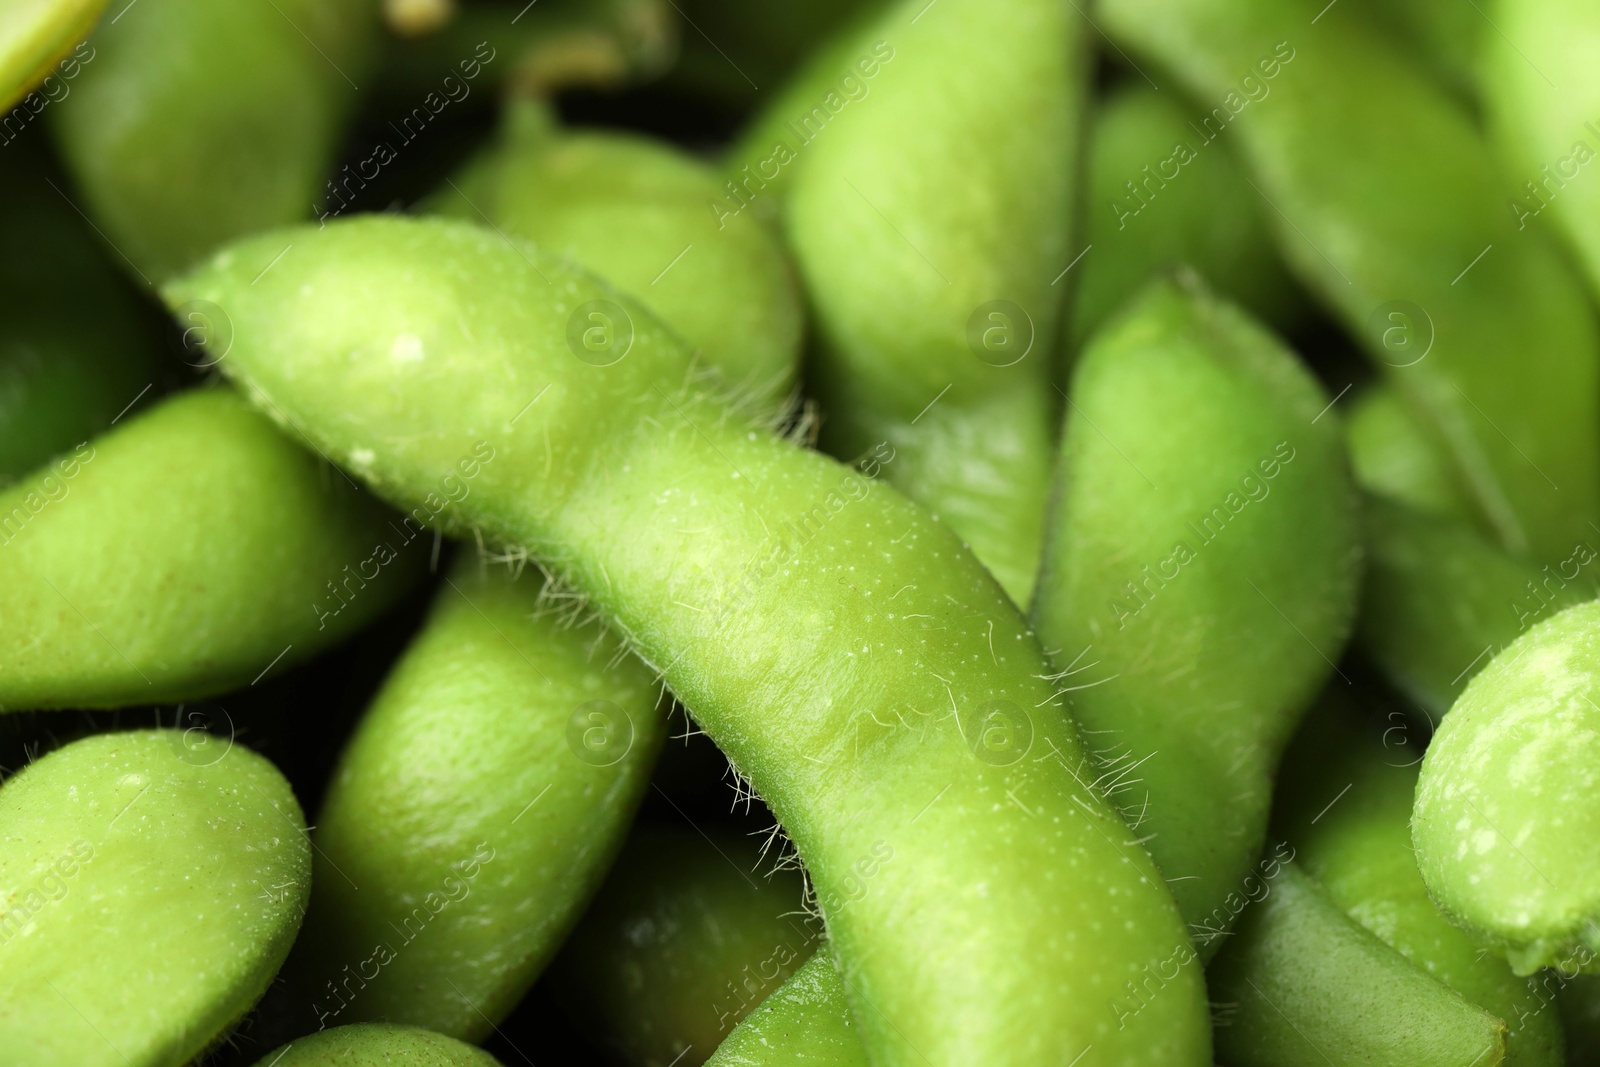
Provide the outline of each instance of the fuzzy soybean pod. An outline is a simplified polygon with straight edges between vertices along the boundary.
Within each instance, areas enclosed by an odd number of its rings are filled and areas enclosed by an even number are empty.
[[[1297,861],[1348,915],[1415,966],[1506,1023],[1505,1064],[1523,1067],[1560,1067],[1564,1059],[1561,1015],[1555,1002],[1560,977],[1517,978],[1503,960],[1489,954],[1442,915],[1429,898],[1411,848],[1410,817],[1418,772],[1415,746],[1400,743],[1405,727],[1391,726],[1380,744],[1360,729],[1350,709],[1325,698],[1300,731],[1285,758],[1281,781],[1285,783],[1273,826],[1293,842]]]
[[[1544,966],[1600,972],[1600,804],[1600,706],[1600,603],[1590,602],[1566,610],[1538,625],[1505,649],[1467,685],[1427,750],[1416,795],[1412,831],[1418,862],[1432,897],[1453,920],[1507,959],[1518,974],[1530,974]]]
[[[480,434],[500,455],[446,525],[531,550],[620,628],[773,809],[808,868],[869,1054],[877,1065],[1056,1065],[1209,1063],[1209,1033],[1199,975],[1187,968],[1136,1022],[1122,1029],[1107,999],[1188,942],[1155,868],[1106,802],[1079,782],[1089,758],[1056,698],[1045,653],[998,585],[947,528],[871,476],[898,461],[886,442],[855,469],[801,448],[721,403],[715,383],[693,373],[692,351],[625,297],[571,266],[459,222],[372,216],[240,242],[168,292],[174,303],[201,296],[227,309],[237,333],[225,366],[391,500],[415,501]],[[568,336],[569,323],[597,299],[623,307],[632,325],[629,348],[604,367]],[[250,283],[287,242],[295,248],[254,285]]]
[[[1449,517],[1475,525],[1474,510],[1450,472],[1448,459],[1418,424],[1394,389],[1379,381],[1364,388],[1351,400],[1347,420],[1347,436],[1354,476],[1364,490],[1399,501],[1418,511]],[[1492,538],[1492,531],[1484,530],[1484,536]]]
[[[1269,892],[1247,908],[1239,928],[1207,971],[1209,990],[1220,1011],[1215,1033],[1218,1060],[1234,1067],[1300,1067],[1311,1062],[1343,1067],[1495,1067],[1505,1061],[1505,1023],[1420,970],[1349,917],[1313,879],[1292,863],[1284,863],[1271,878]]]
[[[1475,673],[1518,636],[1561,609],[1595,597],[1600,579],[1594,535],[1572,547],[1567,558],[1541,567],[1508,554],[1462,521],[1425,513],[1373,493],[1366,498],[1364,510],[1367,574],[1356,633],[1356,645],[1435,720],[1447,713]]]
[[[1248,184],[1241,164],[1226,143],[1206,141],[1190,108],[1140,81],[1119,84],[1097,103],[1088,148],[1085,251],[1067,319],[1067,351],[1079,351],[1094,331],[1140,290],[1158,269],[1181,263],[1194,268],[1218,290],[1279,330],[1291,325],[1305,312],[1305,302],[1276,251],[1263,211],[1270,211]]]
[[[72,103],[52,107],[47,117],[67,168],[86,202],[84,206],[140,278],[158,283],[234,237],[309,217],[325,172],[331,168],[346,116],[354,109],[378,28],[378,0],[276,0],[268,2],[217,3],[212,0],[142,0],[101,25],[89,42],[92,54],[72,83]]]
[[[1182,274],[1153,284],[1092,341],[1078,363],[1061,451],[1061,474],[1034,611],[1038,632],[1064,670],[1075,718],[1099,748],[1101,783],[1152,852],[1205,956],[1233,918],[1225,903],[1248,873],[1264,841],[1275,764],[1297,721],[1338,657],[1353,620],[1359,576],[1357,505],[1338,424],[1318,383],[1282,344],[1241,312],[1207,292],[1195,276]]]
[[[408,1067],[500,1067],[500,1061],[483,1050],[438,1033],[415,1027],[383,1024],[354,1024],[325,1030],[283,1046],[259,1061],[257,1067],[394,1067],[400,1063]]]
[[[0,1059],[13,1064],[70,1064],[79,1067],[180,1067],[203,1052],[257,1001],[287,954],[303,915],[311,871],[304,819],[288,784],[269,762],[230,739],[195,737],[191,731],[148,730],[98,735],[72,743],[31,764],[0,787],[0,1049]]]
[[[1484,96],[1490,127],[1507,160],[1511,194],[1502,207],[1518,231],[1556,231],[1572,246],[1594,292],[1600,292],[1600,196],[1594,176],[1600,157],[1600,77],[1595,72],[1594,56],[1600,45],[1600,10],[1580,0],[1504,0],[1491,6],[1498,33],[1486,35],[1483,71]]]
[[[0,588],[5,589],[5,611],[0,614],[0,709],[111,707],[197,699],[250,684],[276,665],[299,661],[347,636],[395,603],[426,565],[428,541],[415,523],[390,522],[385,509],[280,432],[229,389],[210,389],[175,396],[53,460],[0,493]]]
[[[887,480],[941,518],[966,542],[1019,604],[1027,604],[1037,569],[1057,405],[1050,383],[1062,288],[1057,284],[1072,257],[1069,232],[1089,60],[1081,15],[1051,0],[948,0],[936,6],[901,0],[861,38],[844,77],[816,99],[801,101],[790,126],[798,145],[757,166],[758,180],[791,166],[783,222],[814,311],[818,341],[813,385],[825,413],[822,446],[836,456],[853,460],[886,440],[897,452]]]
[[[639,1067],[700,1067],[741,1019],[777,989],[816,950],[819,932],[803,912],[802,880],[795,869],[760,872],[761,852],[749,838],[683,826],[642,823],[630,837],[608,880],[550,968],[549,982],[567,1014],[624,1064]],[[835,1003],[848,1016],[842,993]]]
[[[869,1067],[869,1062],[850,1012],[846,988],[828,951],[822,949],[798,969],[795,974],[750,1014],[718,1047],[708,1062],[711,1067]]]
[[[0,11],[0,110],[8,111],[51,73],[53,67],[86,35],[104,10],[107,0],[15,0]]]
[[[1469,113],[1355,9],[1300,0],[1107,0],[1096,19],[1135,57],[1169,69],[1206,111],[1202,125],[1236,145],[1268,202],[1283,254],[1302,280],[1359,340],[1444,452],[1478,512],[1504,548],[1545,562],[1564,558],[1600,517],[1600,342],[1582,288],[1551,243],[1518,228],[1507,210],[1497,163]]]
[[[516,577],[465,552],[451,570],[423,629],[394,667],[341,757],[318,819],[316,874],[306,929],[287,970],[309,1010],[300,1018],[305,1030],[358,1021],[407,1022],[467,1040],[479,1040],[511,1010],[561,944],[616,855],[648,781],[666,727],[658,686],[651,672],[592,623],[577,627],[539,599],[544,584],[534,571]]]
[[[722,193],[714,170],[665,143],[630,133],[560,130],[547,104],[524,99],[509,104],[499,142],[429,202],[432,210],[469,221],[487,223],[583,265],[629,294],[675,330],[757,404],[770,409],[784,399],[794,384],[804,318],[793,272],[774,234],[753,214],[719,221],[706,207]],[[589,326],[606,332],[617,325],[599,311],[591,314]]]

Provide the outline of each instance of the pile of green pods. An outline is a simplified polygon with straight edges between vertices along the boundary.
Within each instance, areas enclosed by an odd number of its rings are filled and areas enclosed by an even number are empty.
[[[768,0],[10,0],[0,24],[0,1067],[1305,1067],[1600,1066],[1600,9],[1571,0]]]

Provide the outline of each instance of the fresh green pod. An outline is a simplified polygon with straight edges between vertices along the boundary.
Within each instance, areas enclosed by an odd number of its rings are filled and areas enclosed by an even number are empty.
[[[1078,363],[1062,446],[1061,474],[1034,611],[1037,630],[1063,670],[1060,687],[1071,693],[1073,716],[1099,747],[1101,778],[1161,868],[1205,958],[1216,949],[1234,914],[1224,903],[1249,873],[1264,841],[1276,762],[1302,714],[1338,658],[1354,617],[1360,572],[1357,505],[1338,422],[1320,385],[1282,344],[1238,310],[1209,294],[1192,274],[1154,282],[1091,342]]]
[[[472,497],[439,523],[538,555],[623,632],[772,808],[807,866],[868,1052],[878,1065],[1057,1067],[1064,1048],[1084,1066],[1210,1063],[1203,989],[1194,967],[1180,972],[1163,998],[1123,1031],[1100,992],[1133,980],[1187,945],[1187,935],[1155,868],[1104,799],[1079,781],[1090,759],[1055,696],[1046,655],[1000,587],[947,528],[873,478],[897,461],[886,442],[854,470],[802,448],[732,410],[692,374],[692,351],[625,297],[575,268],[487,231],[444,220],[370,216],[243,241],[168,291],[174,304],[201,297],[223,307],[237,329],[223,367],[389,498],[416,501],[474,440],[489,440],[503,459],[481,472]],[[600,353],[580,343],[586,307],[599,300],[628,325],[627,344]],[[253,283],[286,242],[295,251]]]
[[[854,89],[813,102],[814,139],[796,149],[791,180],[784,209],[785,229],[815,314],[818,343],[812,386],[824,411],[823,448],[850,461],[886,440],[897,453],[888,481],[933,512],[967,542],[1018,604],[1027,605],[1038,565],[1057,405],[1051,386],[1062,290],[1057,284],[1074,253],[1068,238],[1090,61],[1082,16],[1052,0],[900,0],[871,28],[872,48],[861,55],[878,73],[849,78]]]
[[[1210,109],[1204,121],[1233,138],[1267,201],[1283,255],[1298,275],[1361,343],[1448,457],[1459,481],[1502,547],[1545,563],[1564,558],[1600,517],[1600,340],[1585,294],[1555,247],[1535,233],[1520,233],[1504,206],[1504,189],[1490,147],[1463,106],[1413,63],[1359,9],[1309,0],[1106,0],[1096,21],[1138,60],[1170,68],[1179,84]]]
[[[1420,969],[1506,1023],[1504,1063],[1516,1067],[1561,1067],[1564,1045],[1560,1014],[1555,1004],[1554,983],[1515,976],[1503,960],[1485,953],[1466,933],[1450,923],[1431,902],[1411,848],[1410,818],[1420,759],[1410,757],[1411,745],[1372,743],[1358,727],[1348,709],[1325,700],[1300,731],[1285,758],[1282,781],[1286,783],[1276,811],[1275,828],[1293,843],[1297,862],[1349,916]]]
[[[1278,255],[1263,213],[1270,210],[1250,186],[1229,145],[1206,135],[1184,105],[1140,80],[1116,85],[1096,106],[1088,153],[1085,248],[1067,321],[1067,351],[1073,353],[1160,269],[1183,263],[1195,269],[1218,290],[1279,330],[1293,325],[1305,311],[1305,302]]]
[[[770,995],[720,1044],[708,1062],[712,1067],[868,1067],[868,1060],[850,1013],[846,988],[828,951],[818,951],[787,981]]]
[[[260,1060],[257,1067],[393,1067],[399,1063],[409,1067],[500,1067],[500,1061],[485,1051],[440,1034],[416,1027],[384,1024],[354,1024],[322,1031],[284,1046]]]
[[[1445,516],[1469,523],[1476,521],[1472,506],[1449,470],[1449,462],[1411,414],[1393,387],[1379,381],[1360,390],[1350,403],[1346,431],[1356,481],[1369,492],[1392,498],[1422,512]]]
[[[275,0],[269,3],[217,3],[212,0],[140,0],[100,27],[89,41],[95,55],[75,81],[76,103],[48,113],[58,147],[90,214],[140,277],[158,283],[235,237],[308,217],[338,148],[344,120],[355,107],[378,29],[378,0]]]
[[[527,100],[510,103],[500,143],[430,201],[432,211],[489,225],[579,263],[617,286],[677,331],[733,384],[770,410],[794,387],[804,316],[793,273],[775,236],[754,215],[719,221],[706,207],[721,194],[714,170],[669,145],[638,135],[601,131],[560,131],[546,104]]]
[[[1500,213],[1512,226],[1519,241],[1555,232],[1570,245],[1594,293],[1600,293],[1600,194],[1593,179],[1594,163],[1600,155],[1600,81],[1593,58],[1600,45],[1600,9],[1581,0],[1502,0],[1488,6],[1499,33],[1486,34],[1482,67],[1484,95],[1489,125],[1506,161]]]
[[[205,1050],[262,995],[289,950],[304,911],[311,871],[304,819],[288,784],[269,762],[230,739],[196,739],[191,731],[148,730],[97,735],[77,741],[34,762],[0,787],[0,1015],[0,1059],[13,1064],[71,1064],[75,1067],[180,1067]]]
[[[1344,1067],[1495,1067],[1505,1061],[1505,1023],[1424,973],[1345,914],[1312,878],[1290,863],[1283,863],[1269,879],[1263,897],[1246,909],[1242,923],[1207,972],[1211,995],[1220,1010],[1215,1033],[1218,1059],[1235,1067],[1301,1067],[1312,1062]]]
[[[1594,597],[1600,589],[1600,568],[1595,567],[1597,534],[1572,547],[1566,559],[1541,568],[1507,554],[1463,522],[1419,512],[1399,502],[1373,494],[1366,501],[1365,516],[1368,571],[1356,634],[1356,645],[1435,720],[1445,714],[1476,673],[1515,638],[1552,613]]]
[[[48,76],[52,67],[88,33],[105,8],[108,0],[12,0],[0,13],[0,110],[9,111]]]
[[[282,434],[228,389],[182,393],[75,449],[0,493],[0,583],[7,605],[0,617],[0,709],[111,707],[198,699],[249,684],[274,666],[302,660],[353,632],[392,605],[420,575],[428,557],[416,522],[389,522],[387,511]]]
[[[1483,48],[1487,39],[1492,38],[1491,24],[1485,13],[1488,7],[1454,0],[1358,0],[1363,16],[1376,20],[1389,30],[1396,44],[1413,63],[1428,70],[1431,75],[1468,105],[1475,108],[1479,99]]]
[[[1593,802],[1600,787],[1600,632],[1600,603],[1591,602],[1568,609],[1542,622],[1507,647],[1473,679],[1444,720],[1425,757],[1416,796],[1412,831],[1418,862],[1432,898],[1455,922],[1507,958],[1518,975],[1544,967],[1600,972],[1600,807]]]
[[[423,629],[391,672],[340,759],[318,819],[314,889],[305,931],[287,970],[311,1010],[300,1019],[306,1030],[356,1021],[400,1021],[468,1040],[479,1040],[515,1006],[568,934],[622,844],[665,734],[666,720],[653,674],[592,623],[575,627],[539,599],[544,584],[536,574],[513,575],[465,553],[453,568]]]
[[[549,969],[555,995],[572,1020],[629,1067],[700,1067],[734,1027],[816,952],[818,934],[803,911],[803,886],[798,870],[759,871],[760,853],[750,839],[681,826],[643,823],[635,829],[600,893]],[[837,1004],[847,1015],[849,1006],[841,997]]]
[[[23,144],[5,147],[4,165],[0,167],[0,486],[11,481],[103,430],[156,387],[161,375],[147,318],[120,271],[107,261],[103,245],[60,192],[65,179],[53,174],[40,154]]]

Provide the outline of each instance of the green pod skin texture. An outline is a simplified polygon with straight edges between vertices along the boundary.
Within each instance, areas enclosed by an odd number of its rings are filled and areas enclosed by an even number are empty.
[[[1293,843],[1297,863],[1316,880],[1339,908],[1410,962],[1507,1024],[1504,1063],[1513,1067],[1559,1067],[1564,1062],[1561,1018],[1554,999],[1563,979],[1553,973],[1540,978],[1517,978],[1502,959],[1484,953],[1480,946],[1439,912],[1428,895],[1411,848],[1410,817],[1418,771],[1415,745],[1403,743],[1405,727],[1391,726],[1381,747],[1363,735],[1349,709],[1326,701],[1308,718],[1285,757],[1274,829]]]
[[[1033,1066],[1083,1054],[1082,1065],[1210,1063],[1203,991],[1191,967],[1131,1026],[1120,1032],[1105,997],[1188,942],[1161,878],[1107,803],[1074,778],[1089,759],[1058,703],[1044,652],[1002,590],[946,528],[871,476],[896,462],[888,445],[854,470],[769,433],[697,386],[690,351],[635,305],[630,349],[607,367],[592,366],[566,345],[569,320],[590,299],[628,300],[582,272],[476,228],[440,221],[372,216],[241,242],[167,294],[175,304],[197,296],[224,306],[237,331],[225,366],[391,499],[411,501],[484,434],[504,458],[483,471],[458,523],[494,543],[522,545],[551,566],[621,630],[771,806],[807,865],[874,1064]],[[295,250],[253,286],[262,265],[292,240]]]
[[[511,104],[501,142],[429,202],[432,211],[472,222],[484,222],[582,265],[617,286],[674,329],[759,408],[770,411],[785,399],[795,383],[804,315],[792,270],[773,232],[752,214],[719,222],[706,206],[722,194],[714,170],[665,143],[629,133],[560,131],[543,105],[527,101]]]
[[[1233,1067],[1301,1067],[1312,1062],[1344,1067],[1494,1067],[1504,1061],[1504,1023],[1417,968],[1345,914],[1312,878],[1291,863],[1284,863],[1271,879],[1268,894],[1246,909],[1240,924],[1206,974],[1213,1002],[1225,1006],[1215,1031],[1218,1060]]]
[[[428,1067],[501,1067],[499,1060],[485,1051],[443,1035],[415,1027],[369,1023],[337,1027],[294,1041],[259,1060],[257,1067]]]
[[[125,706],[199,699],[249,684],[271,665],[299,661],[347,636],[391,606],[409,588],[426,563],[425,540],[404,549],[412,529],[388,521],[386,510],[289,439],[229,389],[181,393],[75,449],[0,493],[0,589],[5,589],[5,611],[0,614],[0,709]]]
[[[277,0],[273,3],[217,3],[212,0],[143,0],[101,28],[89,39],[94,55],[73,83],[75,103],[50,110],[48,119],[66,167],[86,201],[85,208],[141,279],[159,283],[234,237],[308,217],[336,154],[345,116],[354,109],[378,28],[376,0]]]
[[[0,110],[9,111],[51,72],[51,67],[87,33],[104,10],[107,0],[11,0],[0,13]]]
[[[577,628],[539,598],[543,583],[535,572],[517,578],[464,552],[442,588],[427,623],[389,675],[339,761],[318,821],[312,906],[287,972],[312,1005],[306,1028],[379,1020],[410,1023],[466,1040],[479,1040],[514,1007],[571,930],[622,844],[666,731],[658,684],[650,671],[592,623]]]
[[[197,744],[187,731],[150,730],[97,735],[68,745],[31,764],[0,787],[0,944],[0,1048],[7,1063],[119,1067],[180,1067],[205,1049],[260,998],[289,950],[304,911],[311,871],[303,816],[287,782],[268,761],[231,740]]]
[[[884,61],[875,77],[852,79],[859,91],[797,155],[783,222],[815,314],[818,341],[812,383],[824,412],[823,448],[850,461],[886,440],[897,450],[888,482],[935,513],[969,545],[1018,604],[1027,605],[1037,571],[1057,406],[1051,384],[1062,288],[1054,284],[1071,258],[1068,239],[1090,59],[1081,15],[1053,0],[949,0],[925,11],[926,1],[902,0],[874,28]]]
[[[643,824],[636,828],[613,868],[613,873],[549,970],[549,983],[569,1016],[622,1063],[638,1067],[700,1067],[729,1032],[815,952],[818,939],[802,911],[804,886],[797,870],[759,871],[759,850],[751,839],[679,826]],[[841,987],[835,1003],[847,1017],[849,1008]],[[859,1050],[860,1040],[852,1031],[850,1040]]]
[[[1600,788],[1600,692],[1600,602],[1571,607],[1538,625],[1498,654],[1470,683],[1443,722],[1424,759],[1413,815],[1413,839],[1421,872],[1435,901],[1453,920],[1510,961],[1518,975],[1553,966],[1594,972],[1600,944],[1600,809],[1593,801]]]
[[[1279,257],[1262,211],[1269,210],[1247,183],[1242,166],[1225,143],[1208,144],[1200,137],[1194,115],[1178,101],[1138,80],[1114,87],[1096,106],[1088,153],[1085,245],[1091,249],[1076,269],[1077,285],[1067,319],[1067,351],[1075,354],[1107,319],[1138,292],[1159,269],[1181,263],[1194,268],[1218,290],[1279,330],[1295,324],[1306,304]]]
[[[1469,524],[1477,521],[1471,504],[1453,478],[1446,459],[1421,427],[1393,388],[1380,382],[1362,389],[1350,403],[1347,425],[1347,436],[1353,470],[1358,484],[1368,492],[1394,499],[1418,511],[1453,518]]]
[[[869,1067],[869,1062],[850,1014],[846,988],[828,951],[818,951],[754,1011],[718,1046],[708,1063],[712,1067]]]
[[[1590,566],[1597,558],[1594,535],[1572,549],[1566,560],[1540,568],[1507,554],[1463,522],[1415,511],[1406,505],[1374,494],[1367,498],[1365,510],[1367,573],[1355,644],[1436,721],[1448,711],[1478,669],[1529,628],[1561,609],[1595,597],[1600,568]]]
[[[1329,402],[1319,384],[1285,347],[1241,312],[1206,292],[1192,274],[1154,282],[1089,344],[1076,369],[1062,448],[1060,479],[1034,611],[1037,631],[1064,670],[1075,719],[1098,748],[1101,777],[1137,836],[1146,840],[1204,957],[1214,952],[1234,913],[1224,903],[1249,873],[1264,841],[1276,763],[1301,714],[1332,668],[1353,622],[1360,569],[1357,505],[1338,422],[1330,414],[1313,423]]]
[[[1509,197],[1501,208],[1516,228],[1556,232],[1570,244],[1594,292],[1600,293],[1600,191],[1588,173],[1600,149],[1600,80],[1593,59],[1600,44],[1600,9],[1579,0],[1503,0],[1490,6],[1500,33],[1486,35],[1481,73],[1489,127],[1507,160]]]
[[[144,315],[121,272],[107,260],[103,244],[50,183],[62,187],[63,179],[50,171],[42,156],[25,143],[4,146],[4,166],[0,166],[0,485],[8,483],[104,429],[159,379],[160,372]]]
[[[1355,10],[1332,9],[1309,30],[1323,4],[1304,0],[1108,0],[1097,19],[1136,58],[1167,66],[1233,139],[1273,212],[1282,253],[1302,280],[1359,340],[1446,453],[1475,506],[1504,548],[1546,562],[1565,557],[1600,514],[1600,343],[1584,293],[1555,248],[1536,234],[1520,233],[1505,207],[1504,185],[1489,147],[1466,111]]]

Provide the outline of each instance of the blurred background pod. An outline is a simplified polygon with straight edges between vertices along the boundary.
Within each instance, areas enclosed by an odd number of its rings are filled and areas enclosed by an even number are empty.
[[[808,382],[823,410],[821,446],[849,461],[886,442],[897,456],[884,476],[959,533],[1017,603],[1027,604],[1037,566],[1058,401],[1049,387],[1063,295],[1057,281],[1072,255],[1069,234],[1090,62],[1080,15],[1040,0],[927,5],[906,1],[819,53],[745,140],[756,161],[739,166],[720,208],[732,217],[777,205],[814,313],[817,343]]]
[[[643,821],[632,832],[608,879],[551,966],[548,978],[556,996],[574,1023],[627,1067],[700,1067],[741,1020],[777,990],[818,948],[821,920],[806,911],[799,867],[771,869],[774,856],[764,865],[760,841],[715,830]]]
[[[74,83],[73,101],[51,108],[47,118],[73,183],[73,194],[145,284],[158,284],[234,237],[308,217],[368,78],[379,34],[378,0],[241,0],[232,4],[201,0],[142,0],[101,25],[88,42],[94,53]]]
[[[291,1026],[299,1033],[355,1021],[403,1022],[467,1040],[480,1040],[512,1009],[562,943],[613,861],[648,782],[665,730],[665,708],[652,672],[592,620],[582,625],[542,598],[542,575],[488,565],[468,550],[445,577],[428,620],[391,671],[341,756],[318,819],[316,873],[306,932],[287,968],[297,1003]]]
[[[25,138],[0,150],[0,487],[82,442],[164,392],[171,374],[157,354],[161,312],[141,301],[104,246],[65,197],[66,180],[40,150],[40,142]]]
[[[1205,959],[1215,952],[1234,918],[1224,903],[1253,868],[1264,840],[1277,761],[1301,714],[1334,668],[1355,617],[1360,571],[1358,499],[1350,476],[1340,426],[1320,385],[1283,344],[1241,311],[1212,295],[1191,272],[1153,281],[1091,340],[1075,371],[1034,614],[1035,625],[1061,672],[1056,680],[1097,753],[1101,787],[1152,852]]]
[[[45,80],[56,66],[90,30],[105,8],[108,0],[15,0],[0,11],[0,110],[8,111]]]
[[[719,180],[711,168],[663,141],[625,132],[562,129],[546,103],[527,97],[508,100],[498,140],[423,204],[426,210],[489,226],[580,264],[636,298],[688,341],[750,407],[771,413],[788,397],[796,375],[804,315],[792,270],[778,239],[757,217],[720,219],[707,207],[720,196]]]

